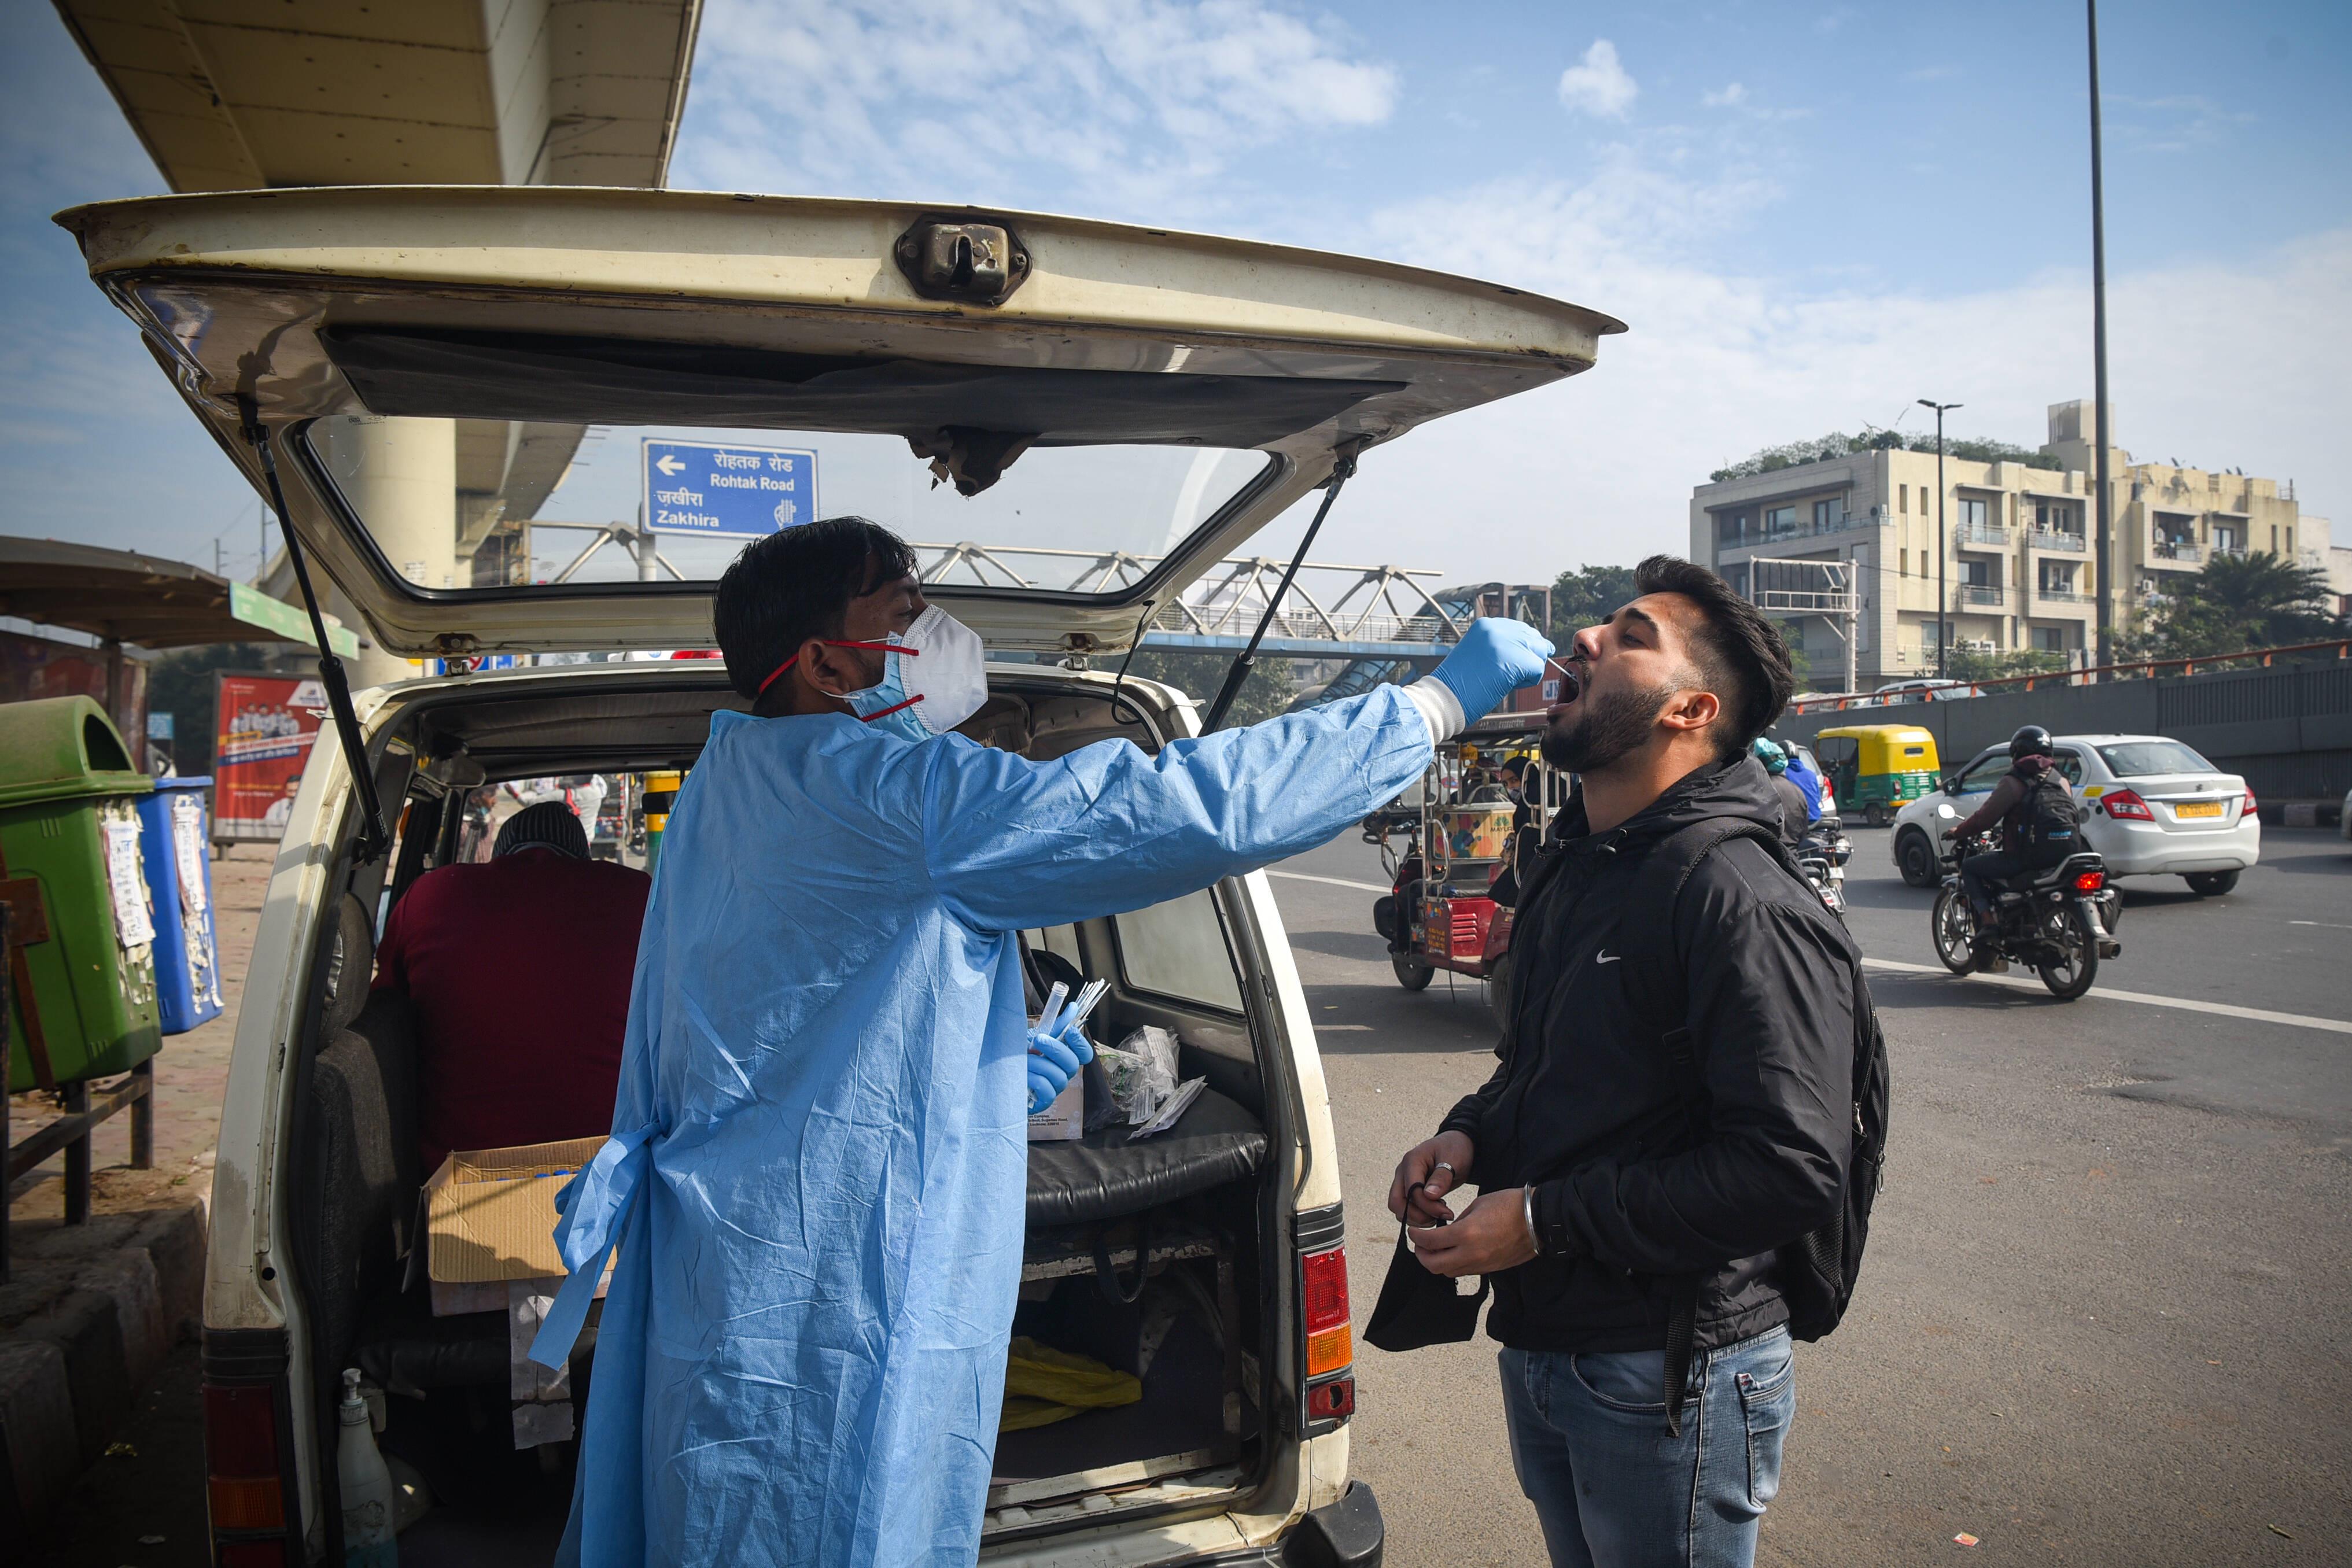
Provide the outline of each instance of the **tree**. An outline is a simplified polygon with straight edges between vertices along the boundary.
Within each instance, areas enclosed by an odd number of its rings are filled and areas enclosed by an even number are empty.
[[[2329,588],[2325,571],[2299,566],[2270,551],[2242,555],[2217,554],[2201,571],[2185,578],[2154,616],[2150,640],[2161,658],[2205,656],[2315,641],[2343,633],[2347,623],[2324,609]]]
[[[1553,586],[1551,626],[1547,631],[1554,643],[1564,650],[1577,631],[1607,620],[1615,611],[1636,597],[1633,567],[1584,565],[1559,574]]]
[[[1129,675],[1170,685],[1188,694],[1205,710],[1222,687],[1231,664],[1233,654],[1139,648],[1129,666]],[[1292,659],[1261,655],[1236,697],[1224,723],[1229,727],[1256,723],[1284,714],[1297,693]]]

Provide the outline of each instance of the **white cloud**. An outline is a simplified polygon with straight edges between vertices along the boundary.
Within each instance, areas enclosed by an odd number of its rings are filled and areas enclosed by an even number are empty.
[[[1702,103],[1708,107],[1736,107],[1745,102],[1748,97],[1747,89],[1741,83],[1735,81],[1719,90],[1708,91],[1702,94]]]
[[[1345,37],[1255,0],[1007,0],[982,8],[948,0],[860,0],[816,8],[788,0],[747,0],[706,13],[675,183],[856,194],[940,190],[999,201],[1024,190],[1050,192],[1053,205],[1129,210],[1178,191],[1199,193],[1239,154],[1283,138],[1360,128],[1385,121],[1397,102],[1398,75],[1389,65],[1361,57]]]
[[[1622,67],[1612,41],[1598,38],[1584,54],[1580,63],[1563,71],[1558,89],[1560,100],[1567,108],[1601,118],[1622,119],[1638,93],[1638,85]]]
[[[1332,521],[1330,552],[1487,574],[1546,576],[1580,561],[1629,562],[1654,549],[1686,550],[1688,493],[1712,469],[1765,444],[1893,420],[1921,395],[1967,402],[1958,431],[2040,444],[2047,404],[2090,394],[2088,272],[2054,271],[2007,287],[1947,295],[1900,292],[1868,284],[1810,292],[1782,278],[1715,272],[1689,261],[1698,237],[1738,222],[1774,192],[1751,179],[1691,180],[1629,149],[1618,149],[1594,177],[1578,185],[1507,181],[1375,214],[1368,248],[1570,299],[1627,320],[1629,332],[1602,340],[1597,367],[1554,387],[1441,421],[1372,455]],[[2296,482],[2310,513],[2346,515],[2352,451],[2334,436],[2340,364],[2352,356],[2352,230],[2338,230],[2235,261],[2116,273],[2110,283],[2110,355],[2120,444],[2142,456],[2169,455]],[[1446,538],[1475,526],[1475,560]]]

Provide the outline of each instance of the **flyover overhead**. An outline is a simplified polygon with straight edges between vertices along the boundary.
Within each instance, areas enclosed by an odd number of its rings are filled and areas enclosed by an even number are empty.
[[[701,0],[55,0],[56,10],[173,192],[189,193],[349,185],[664,186],[688,90]],[[387,420],[352,436],[344,462],[404,507],[394,548],[405,576],[429,589],[521,580],[529,523],[572,462],[584,434],[579,423],[478,419],[439,425]],[[359,661],[363,684],[415,674],[409,663],[371,646]]]
[[[700,0],[404,0],[393,5],[320,0],[56,0],[57,10],[173,190],[183,193],[307,185],[442,183],[664,184],[685,100]]]

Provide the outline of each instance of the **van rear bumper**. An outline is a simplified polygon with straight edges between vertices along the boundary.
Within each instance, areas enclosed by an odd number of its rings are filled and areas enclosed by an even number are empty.
[[[1368,1484],[1359,1480],[1338,1501],[1308,1513],[1279,1542],[1254,1552],[1220,1555],[1202,1561],[1213,1568],[1381,1568],[1386,1528],[1374,1493]]]

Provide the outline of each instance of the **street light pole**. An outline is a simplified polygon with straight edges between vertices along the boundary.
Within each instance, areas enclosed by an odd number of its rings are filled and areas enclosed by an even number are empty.
[[[1947,548],[1945,524],[1945,453],[1944,415],[1947,411],[1964,406],[1958,402],[1939,403],[1926,398],[1916,401],[1935,412],[1937,422],[1937,534],[1938,554],[1937,573],[1938,595],[1937,616],[1937,679],[1947,679],[1949,636],[1949,604],[1946,576]]]
[[[2112,499],[2109,453],[2111,438],[2108,393],[2104,246],[2101,114],[2095,0],[2086,0],[2089,69],[2092,230],[2094,303],[2096,522],[2095,578],[2098,664],[2103,666],[2112,664],[2113,626],[2111,577]]]

